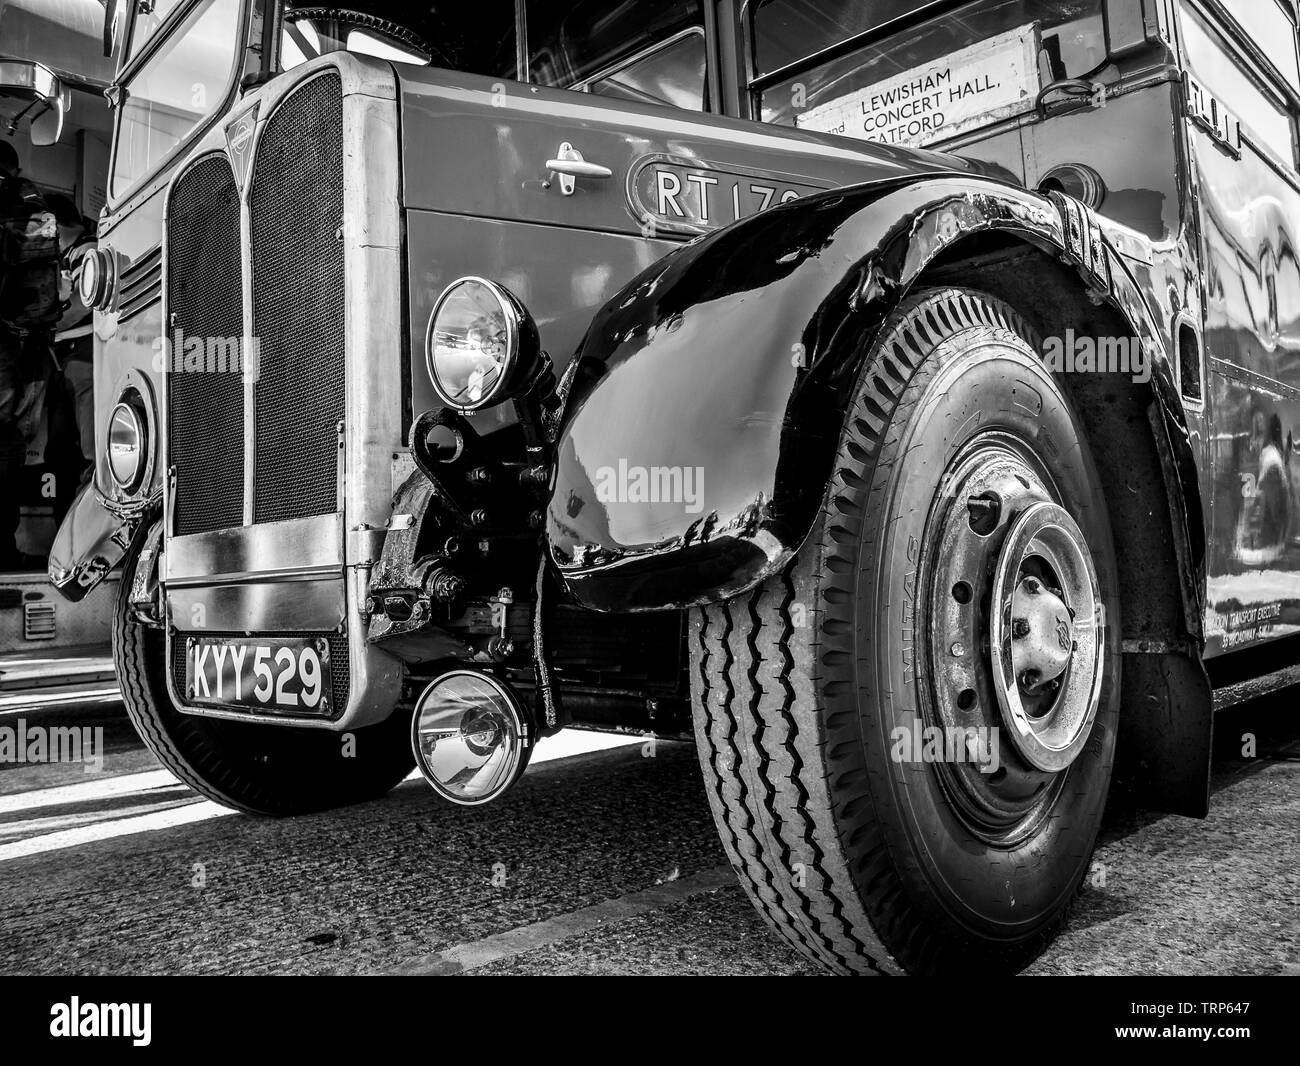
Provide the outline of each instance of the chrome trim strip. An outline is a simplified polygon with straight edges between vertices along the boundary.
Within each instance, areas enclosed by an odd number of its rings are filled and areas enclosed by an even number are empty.
[[[207,575],[195,575],[171,578],[166,585],[170,588],[204,587],[259,583],[268,583],[317,580],[342,577],[342,564],[338,566],[325,566],[273,569],[257,571],[238,571]]]
[[[200,633],[227,632],[248,633],[248,619],[257,618],[257,628],[251,631],[252,636],[294,633],[337,632],[343,624],[347,610],[344,584],[335,577],[325,581],[304,581],[295,584],[292,595],[285,595],[284,583],[275,581],[211,586],[169,587],[166,594],[173,632]]]
[[[128,305],[124,304],[119,310],[118,315],[119,324],[129,320],[146,310],[161,303],[162,299],[160,287],[155,287],[141,300]]]
[[[1300,400],[1300,388],[1267,376],[1258,372],[1218,357],[1210,357],[1209,362],[1212,370],[1224,377],[1228,378],[1259,392],[1266,394],[1275,399],[1293,401]],[[1203,388],[1207,387],[1203,381]]]
[[[230,575],[259,575],[305,572],[331,573],[336,579],[342,576],[344,561],[344,541],[341,515],[328,515],[232,528],[171,538],[168,543],[163,583],[220,584],[230,581]]]
[[[255,121],[253,142],[249,149],[248,167],[239,191],[240,197],[241,284],[243,351],[245,358],[252,349],[253,327],[253,295],[250,191],[253,184],[258,140],[264,127],[260,121]],[[246,358],[241,367],[243,379],[243,423],[244,473],[243,525],[250,528],[253,524],[256,471],[256,380],[248,371]],[[224,133],[225,123],[220,125]]]

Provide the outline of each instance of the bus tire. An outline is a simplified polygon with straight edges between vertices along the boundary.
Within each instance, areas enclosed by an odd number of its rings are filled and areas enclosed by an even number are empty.
[[[890,317],[868,349],[843,425],[832,477],[810,536],[788,566],[748,593],[691,611],[690,639],[695,733],[708,799],[726,851],[747,894],[768,923],[807,957],[836,973],[1013,973],[1029,964],[1058,932],[1089,869],[1110,780],[1119,711],[1119,620],[1113,544],[1098,477],[1070,404],[1040,358],[1034,333],[1012,307],[978,291],[947,288],[910,295]]]
[[[114,617],[113,651],[123,702],[139,737],[164,767],[196,792],[222,805],[250,814],[277,816],[300,814],[353,804],[381,796],[398,784],[414,767],[407,717],[397,711],[380,723],[355,730],[347,737],[332,731],[203,717],[182,713],[171,700],[166,683],[166,644],[163,630],[141,624],[132,613],[129,600],[132,581],[124,575]]]

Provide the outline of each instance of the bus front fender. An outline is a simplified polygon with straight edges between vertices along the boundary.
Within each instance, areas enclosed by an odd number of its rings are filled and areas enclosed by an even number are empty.
[[[1089,291],[1116,306],[1144,347],[1174,448],[1188,442],[1167,353],[1136,285],[1089,212],[1067,197],[1039,195],[1001,182],[964,175],[840,189],[781,205],[675,250],[633,281],[598,312],[579,351],[556,450],[556,474],[545,523],[550,556],[569,592],[588,608],[609,611],[673,610],[721,600],[745,592],[785,565],[804,541],[822,501],[844,415],[861,363],[881,323],[931,263],[955,243],[994,230],[1069,262]]]

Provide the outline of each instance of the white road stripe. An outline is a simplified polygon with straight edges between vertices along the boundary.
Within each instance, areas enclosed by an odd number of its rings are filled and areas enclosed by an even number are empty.
[[[0,845],[0,862],[134,834],[173,828],[236,813],[190,793],[167,770],[122,775],[0,797],[0,814],[24,812],[71,803],[83,804],[157,791],[160,799],[170,800],[189,795],[194,801],[182,807],[144,814],[134,814],[36,836]],[[643,738],[569,730],[539,742],[529,767],[595,752],[644,743]],[[91,812],[88,817],[103,817]],[[414,772],[408,780],[420,776]]]
[[[736,876],[729,866],[719,866],[546,920],[519,927],[475,941],[459,944],[438,953],[411,960],[399,966],[393,973],[403,975],[431,975],[463,973],[617,923],[638,915],[664,908],[698,895],[737,885]]]
[[[118,796],[138,794],[157,789],[188,789],[167,770],[155,770],[110,777],[94,777],[74,784],[0,796],[0,815],[74,803],[87,803]]]
[[[238,813],[209,801],[196,799],[194,803],[151,814],[133,816],[38,836],[0,846],[0,862],[6,861],[140,833],[169,829]]]
[[[0,695],[0,718],[18,717],[33,710],[45,710],[52,707],[97,704],[112,704],[120,701],[120,689],[116,686],[91,689],[78,689],[71,692],[55,690],[47,692],[28,690],[18,693]]]

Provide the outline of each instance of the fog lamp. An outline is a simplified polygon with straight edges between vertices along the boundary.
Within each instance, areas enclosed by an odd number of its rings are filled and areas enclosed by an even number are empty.
[[[107,303],[112,290],[112,261],[108,252],[98,248],[91,248],[81,256],[76,267],[78,294],[83,305],[89,309],[101,309]]]
[[[465,277],[446,287],[433,308],[426,335],[426,363],[433,387],[444,404],[460,411],[471,411],[511,398],[530,382],[539,365],[540,345],[535,323],[519,301],[505,288],[483,278]]]
[[[417,702],[412,723],[412,744],[419,771],[439,795],[455,804],[472,805],[486,803],[500,796],[516,781],[526,768],[533,744],[533,733],[521,702],[510,688],[490,675],[474,670],[456,670],[443,674],[428,685]]]
[[[107,438],[107,458],[110,475],[118,488],[127,493],[134,492],[140,485],[146,468],[147,452],[147,432],[145,422],[137,407],[127,400],[122,400],[113,408],[109,420]]]

